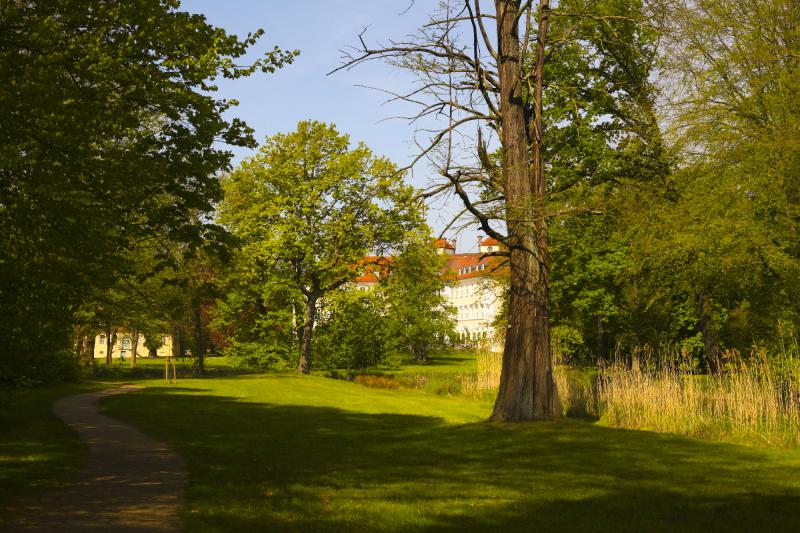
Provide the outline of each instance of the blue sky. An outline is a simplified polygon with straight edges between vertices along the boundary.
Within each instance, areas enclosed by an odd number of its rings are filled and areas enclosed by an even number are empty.
[[[328,72],[341,64],[341,49],[358,43],[358,34],[366,26],[368,42],[404,37],[419,28],[436,5],[435,0],[372,0],[300,0],[294,1],[254,0],[184,0],[180,9],[205,15],[210,23],[242,36],[261,27],[267,32],[249,56],[253,58],[276,45],[287,50],[298,49],[302,52],[294,63],[272,74],[255,74],[250,78],[235,80],[219,80],[219,96],[241,102],[230,114],[242,118],[253,128],[260,143],[268,135],[293,130],[299,120],[312,119],[335,123],[340,132],[349,134],[352,141],[364,141],[375,153],[386,156],[401,165],[409,162],[414,153],[412,126],[402,120],[385,120],[409,110],[397,104],[384,104],[386,97],[378,92],[358,86],[363,85],[402,90],[410,86],[409,76],[378,62],[367,64],[356,69],[327,76]],[[437,233],[446,224],[448,215],[460,206],[449,205],[429,209],[429,222]],[[475,249],[475,231],[465,231],[459,237],[459,251]],[[409,181],[420,188],[427,182],[426,168],[418,166]],[[250,150],[236,149],[236,162],[252,154]]]

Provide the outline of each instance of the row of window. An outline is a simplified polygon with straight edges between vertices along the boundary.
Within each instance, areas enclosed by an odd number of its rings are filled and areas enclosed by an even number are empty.
[[[459,286],[453,289],[452,290],[454,297],[462,297],[471,296],[477,293],[482,288],[477,284],[467,284],[469,285]]]
[[[122,342],[122,349],[132,349],[132,339],[130,335],[124,335]],[[103,334],[99,334],[99,344],[104,346],[107,337]],[[167,343],[167,336],[162,336],[161,340],[161,344],[164,345]]]
[[[489,308],[481,308],[479,309],[459,309],[457,315],[457,320],[485,319],[490,320],[494,318],[494,312]]]
[[[488,263],[485,263],[473,266],[469,266],[459,269],[459,274],[462,275],[480,271],[486,270],[488,266]]]

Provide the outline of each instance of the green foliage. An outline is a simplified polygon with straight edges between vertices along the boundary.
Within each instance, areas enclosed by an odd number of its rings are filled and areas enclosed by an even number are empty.
[[[557,4],[551,33],[552,53],[545,66],[546,157],[553,216],[550,232],[552,267],[551,296],[554,347],[571,363],[590,363],[609,354],[616,346],[652,342],[659,325],[646,313],[634,280],[624,278],[630,266],[630,238],[622,222],[630,197],[643,187],[661,190],[669,173],[669,162],[656,118],[653,76],[657,62],[656,47],[659,34],[644,3],[614,0],[595,2],[570,0]]]
[[[570,215],[592,207],[591,216],[556,216],[551,226],[553,325],[583,336],[574,356],[585,362],[639,345],[679,347],[703,363],[709,344],[748,353],[753,345],[776,346],[778,322],[795,333],[798,328],[798,270],[796,184],[800,170],[796,130],[800,120],[798,70],[797,10],[788,8],[786,1],[704,0],[698,3],[680,1],[646,5],[636,2],[562,2],[554,12],[553,41],[570,38],[555,47],[547,65],[546,115],[553,208]],[[660,96],[669,103],[670,115],[662,134],[656,110],[656,76],[672,85]],[[765,33],[765,20],[775,29]],[[701,314],[698,299],[707,302]]]
[[[680,336],[692,342],[698,323],[697,298],[702,296],[708,303],[707,337],[721,346],[747,353],[754,344],[775,345],[779,325],[798,331],[798,288],[800,251],[796,240],[798,213],[797,183],[800,178],[800,148],[796,133],[800,120],[798,76],[791,74],[800,68],[800,41],[797,37],[798,11],[783,0],[748,2],[737,0],[704,0],[695,4],[674,3],[666,41],[682,53],[668,56],[665,68],[683,89],[670,97],[673,115],[669,139],[679,151],[680,165],[670,178],[670,194],[644,190],[630,199],[629,216],[624,218],[635,254],[628,274],[641,280],[650,300],[663,306],[663,329],[684,330]]]
[[[299,298],[292,289],[275,280],[268,272],[249,270],[249,264],[242,258],[238,258],[224,276],[222,282],[225,296],[216,302],[215,314],[211,326],[214,331],[225,336],[230,343],[223,351],[243,365],[267,368],[283,368],[297,365],[296,309],[300,307]]]
[[[305,329],[306,340],[293,344],[300,347],[302,369],[307,371],[311,361],[311,343],[317,311],[322,299],[358,276],[368,254],[382,255],[403,242],[407,233],[421,225],[420,209],[411,188],[404,184],[396,166],[385,158],[377,157],[362,143],[351,149],[349,137],[338,133],[334,126],[312,121],[298,123],[297,131],[268,138],[257,156],[244,162],[224,180],[225,198],[220,207],[220,219],[241,242],[232,282],[243,290],[269,295],[283,286],[292,293],[289,298],[297,329]]]
[[[292,366],[293,360],[293,355],[286,344],[274,342],[274,339],[268,339],[271,343],[265,341],[265,339],[260,339],[255,342],[241,342],[237,340],[233,340],[225,350],[225,354],[234,361],[237,366],[276,370],[288,369]]]
[[[0,266],[0,302],[4,311],[0,326],[0,383],[25,377],[45,378],[39,370],[69,347],[74,314],[89,292],[111,286],[132,244],[160,234],[180,243],[195,239],[202,225],[197,215],[210,211],[221,192],[216,174],[228,166],[232,154],[215,141],[242,146],[253,145],[249,130],[240,119],[226,120],[222,116],[234,103],[213,97],[215,77],[238,78],[259,69],[269,72],[292,60],[294,54],[273,50],[251,65],[237,66],[238,60],[255,43],[260,31],[241,40],[207,23],[204,17],[179,11],[176,0],[138,0],[127,2],[104,2],[96,0],[69,0],[62,2],[3,2],[0,8],[0,76],[4,81],[0,94]]]
[[[439,253],[427,234],[417,234],[406,244],[401,253],[393,258],[390,267],[390,274],[380,288],[387,305],[387,316],[390,342],[396,351],[412,352],[417,361],[425,361],[430,351],[443,348],[448,344],[448,340],[455,338],[454,308],[449,306],[444,291],[447,280],[445,275],[446,259],[444,255]]]
[[[315,334],[316,351],[318,355],[317,368],[326,369],[346,368],[364,371],[369,368],[381,365],[389,353],[391,337],[391,332],[386,314],[387,303],[382,294],[373,290],[362,291],[354,288],[333,292],[325,302],[318,328]]]

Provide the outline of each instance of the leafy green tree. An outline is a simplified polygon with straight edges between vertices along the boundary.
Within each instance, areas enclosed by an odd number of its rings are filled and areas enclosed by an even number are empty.
[[[225,354],[231,357],[241,365],[265,368],[289,368],[297,365],[297,318],[302,295],[256,259],[246,254],[235,253],[232,263],[221,272],[220,291],[223,296],[215,302],[215,312],[210,326],[213,332],[226,338]]]
[[[4,311],[0,326],[1,381],[12,381],[35,370],[40,377],[50,358],[69,348],[74,313],[93,287],[110,287],[122,261],[120,254],[153,232],[166,232],[177,242],[197,236],[197,213],[208,212],[221,193],[216,174],[228,167],[232,154],[217,141],[245,147],[254,144],[248,127],[238,119],[226,120],[222,115],[235,103],[214,97],[214,77],[238,78],[259,70],[273,72],[295,56],[275,49],[250,65],[241,65],[239,60],[263,33],[259,31],[241,39],[207,23],[204,17],[180,11],[178,0],[136,0],[122,3],[97,0],[58,1],[3,2],[0,8],[0,76],[4,81],[0,94],[0,244],[0,302]]]
[[[334,126],[313,121],[299,122],[296,132],[269,137],[258,155],[244,162],[224,180],[225,198],[220,208],[220,219],[243,243],[239,252],[253,268],[268,270],[273,283],[285,284],[300,297],[297,317],[300,323],[298,371],[308,373],[312,363],[312,338],[321,299],[355,278],[367,253],[382,255],[402,243],[407,233],[421,224],[420,210],[412,189],[404,184],[396,166],[385,158],[375,157],[363,142],[351,150],[348,136],[339,134]]]
[[[679,169],[672,177],[672,195],[640,195],[639,204],[649,208],[630,225],[640,229],[635,235],[639,257],[634,274],[653,287],[651,298],[673,299],[676,317],[681,307],[691,311],[708,367],[713,373],[721,369],[720,353],[726,348],[748,349],[754,344],[768,343],[774,335],[779,321],[797,328],[800,264],[796,235],[798,230],[798,190],[800,151],[796,133],[800,123],[800,83],[796,74],[800,69],[800,41],[797,36],[800,13],[791,1],[702,0],[697,2],[671,1],[666,50],[680,50],[679,54],[669,54],[665,69],[681,89],[670,95],[673,113],[669,138],[681,154]]]
[[[657,45],[661,29],[646,19],[643,2],[608,0],[596,2],[565,0],[554,13],[551,37],[556,44],[545,66],[545,125],[549,142],[545,154],[551,185],[549,189],[551,204],[556,215],[550,229],[552,268],[553,323],[562,332],[577,332],[583,339],[583,347],[571,355],[574,361],[593,362],[595,357],[606,355],[642,317],[628,314],[624,278],[630,252],[624,214],[633,206],[628,199],[643,188],[663,194],[669,177],[671,161],[658,124],[655,109],[658,92],[654,83],[654,75],[658,66]]]
[[[396,350],[410,351],[416,361],[422,362],[426,361],[431,350],[444,347],[449,339],[455,338],[454,329],[454,315],[455,309],[450,306],[444,292],[447,283],[445,255],[439,254],[428,235],[420,234],[405,244],[400,254],[392,258],[389,268],[389,274],[378,290],[383,296],[387,305],[386,315],[391,342]]]
[[[587,209],[585,192],[611,174],[598,166],[608,147],[629,145],[631,156],[649,160],[649,146],[629,134],[609,141],[603,133],[603,122],[613,128],[624,119],[611,113],[624,110],[614,102],[644,101],[649,97],[633,91],[632,79],[647,79],[638,72],[649,63],[636,47],[647,43],[648,11],[641,2],[611,1],[523,2],[519,0],[494,0],[494,12],[485,12],[486,3],[478,0],[456,4],[442,3],[441,8],[412,38],[371,49],[362,38],[342,69],[379,57],[417,75],[417,86],[405,91],[391,90],[394,99],[421,106],[414,122],[436,114],[447,117],[430,128],[418,158],[433,161],[443,181],[433,184],[425,195],[452,192],[465,205],[461,215],[476,220],[483,232],[501,242],[508,257],[509,307],[500,384],[492,420],[517,421],[552,418],[561,412],[553,379],[550,340],[550,226],[564,214]],[[569,150],[582,134],[590,137],[599,153]],[[564,102],[585,102],[574,111],[561,104],[554,92],[565,91]],[[559,132],[559,115],[573,124]],[[498,146],[499,157],[489,155],[489,146]],[[561,72],[551,64],[560,53]],[[570,79],[564,74],[571,69],[582,74]],[[654,125],[654,120],[643,117],[641,126]],[[567,162],[553,172],[559,156]],[[463,149],[477,144],[476,150]]]
[[[391,349],[391,332],[386,312],[387,302],[380,292],[373,290],[363,291],[351,286],[330,294],[324,304],[321,318],[316,336],[316,351],[319,355],[319,366],[325,368],[336,368],[357,369],[362,371],[381,364]]]

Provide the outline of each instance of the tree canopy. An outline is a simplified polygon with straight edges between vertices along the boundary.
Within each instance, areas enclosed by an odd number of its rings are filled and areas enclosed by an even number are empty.
[[[72,315],[91,287],[110,286],[126,249],[142,239],[164,236],[179,242],[197,238],[199,214],[210,211],[221,192],[216,175],[228,166],[232,154],[218,142],[249,147],[253,142],[248,127],[239,119],[227,120],[221,115],[235,103],[214,97],[214,78],[246,76],[258,70],[270,72],[293,60],[294,54],[272,49],[251,65],[239,66],[237,60],[259,40],[261,29],[241,39],[207,23],[204,17],[180,11],[178,0],[139,0],[128,2],[108,2],[100,0],[69,0],[62,2],[4,2],[0,8],[0,75],[4,81],[0,96],[0,268],[0,298],[4,312],[0,325],[1,380],[8,381],[26,374],[44,376],[52,354],[68,349]]]
[[[220,219],[243,243],[239,252],[240,269],[263,272],[263,282],[273,286],[284,286],[290,289],[296,302],[301,332],[300,338],[299,371],[308,372],[311,366],[311,342],[320,299],[356,278],[370,260],[367,256],[380,257],[402,244],[408,232],[421,225],[421,210],[412,188],[404,184],[396,166],[384,158],[375,156],[362,142],[351,149],[348,135],[341,135],[334,126],[314,121],[299,122],[297,131],[268,138],[257,156],[248,160],[224,179],[225,199],[220,208]]]

